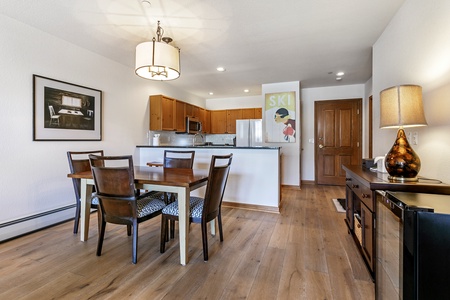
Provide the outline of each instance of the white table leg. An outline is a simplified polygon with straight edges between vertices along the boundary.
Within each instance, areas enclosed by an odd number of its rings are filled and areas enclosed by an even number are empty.
[[[214,236],[215,236],[216,233],[215,228],[215,220],[217,219],[213,219],[213,220],[209,222],[210,224],[211,235]]]
[[[180,263],[185,266],[188,262],[188,251],[189,229],[189,203],[190,193],[189,189],[185,188],[179,188],[178,191],[178,196],[179,218],[179,233],[180,255]]]
[[[92,185],[88,183],[88,179],[81,179],[81,194],[80,192],[81,202],[80,223],[81,227],[80,240],[83,241],[87,241],[88,239],[89,226],[90,216],[90,200],[92,193]]]

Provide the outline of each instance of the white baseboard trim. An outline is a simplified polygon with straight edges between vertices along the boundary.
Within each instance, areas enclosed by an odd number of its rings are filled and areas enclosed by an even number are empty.
[[[3,223],[0,224],[0,242],[18,237],[38,230],[47,227],[69,220],[74,218],[75,212],[75,204],[63,207],[49,211],[18,219]]]

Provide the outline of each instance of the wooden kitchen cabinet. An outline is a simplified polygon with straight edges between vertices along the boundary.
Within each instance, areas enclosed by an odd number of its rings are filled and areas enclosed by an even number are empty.
[[[241,109],[242,113],[242,119],[262,119],[262,108],[248,108],[244,109]]]
[[[175,120],[176,112],[176,100],[165,96],[159,95],[150,96],[150,130],[159,131],[167,130],[168,131],[172,131],[176,130],[176,124]]]
[[[199,108],[199,120],[201,121],[202,125],[202,132],[205,133],[210,133],[210,119],[211,119],[210,115],[210,111],[207,110],[202,108]]]
[[[200,118],[199,108],[200,110],[200,108],[194,105],[186,103],[186,116],[194,118]]]
[[[242,119],[255,119],[255,109],[253,108],[248,108],[246,109],[241,109],[242,113]]]
[[[262,119],[262,108],[255,108],[255,119]]]
[[[211,133],[214,134],[219,134],[226,133],[227,129],[227,111],[225,110],[216,110],[210,112],[211,116],[211,122],[210,120],[211,129]]]
[[[185,108],[186,104],[184,102],[176,100],[176,118],[175,122],[176,126],[175,127],[176,131],[181,132],[185,132],[186,130],[186,115]]]
[[[241,119],[242,119],[242,110],[240,109],[235,109],[231,110],[227,110],[227,132],[225,133],[232,134],[236,133],[236,120]]]

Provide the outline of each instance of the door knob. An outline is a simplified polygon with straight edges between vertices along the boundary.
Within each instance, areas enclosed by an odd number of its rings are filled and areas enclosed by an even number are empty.
[[[318,147],[322,149],[323,148],[325,147],[321,144],[320,143]]]

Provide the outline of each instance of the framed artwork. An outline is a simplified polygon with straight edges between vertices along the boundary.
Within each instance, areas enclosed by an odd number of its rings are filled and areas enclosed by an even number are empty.
[[[33,141],[100,141],[102,137],[102,91],[37,75],[33,75]]]
[[[266,142],[281,143],[296,143],[296,134],[297,130],[295,117],[296,115],[296,94],[295,90],[290,92],[272,93],[265,94],[265,118],[266,122],[265,126],[266,130]]]

